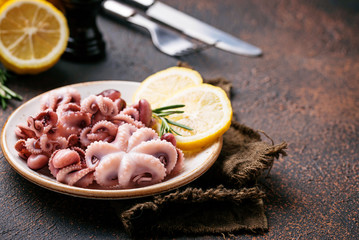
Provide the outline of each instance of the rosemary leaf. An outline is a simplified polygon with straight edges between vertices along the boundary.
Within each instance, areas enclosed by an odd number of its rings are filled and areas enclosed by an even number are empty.
[[[167,119],[168,123],[174,125],[178,127],[183,128],[187,130],[192,131],[193,129],[185,125],[171,120]]]
[[[13,91],[7,87],[5,85],[6,80],[10,77],[5,70],[1,69],[0,70],[0,95],[1,107],[4,109],[6,109],[7,105],[7,100],[15,99],[20,100],[22,100],[22,96],[21,96]]]
[[[183,111],[167,111],[165,112],[156,114],[159,116],[162,117],[168,116],[174,114],[180,114],[185,112]]]
[[[180,136],[183,136],[181,134],[176,131],[172,128],[171,127],[170,132]]]
[[[164,122],[165,127],[165,131],[166,129],[165,133],[167,132],[174,133],[180,136],[181,136],[181,134],[177,132],[170,126],[167,118],[161,118],[162,122],[163,124]],[[163,132],[162,136],[164,134]]]
[[[173,133],[178,135],[182,135],[181,134],[174,130],[171,125],[186,129],[187,130],[193,130],[193,129],[183,124],[170,120],[166,117],[171,115],[174,114],[180,114],[184,113],[184,111],[178,110],[172,110],[170,109],[175,109],[180,108],[186,106],[182,104],[176,104],[178,105],[173,105],[157,108],[152,110],[152,116],[157,119],[161,121],[160,132],[159,134],[161,138],[161,136],[166,133]],[[171,110],[172,111],[164,111],[166,110]]]
[[[163,107],[157,108],[152,110],[152,112],[157,113],[162,112],[164,110],[179,108],[186,106],[182,104],[177,104],[179,105],[171,105]]]
[[[161,122],[160,131],[160,135],[159,133],[160,137],[161,137],[165,131],[165,126],[163,121]]]
[[[1,97],[5,100],[10,100],[11,98],[11,96],[10,95],[6,93],[6,94]]]
[[[14,98],[19,99],[17,100],[22,100],[22,96],[21,96],[10,89],[4,85],[3,84],[1,88],[9,95]]]
[[[0,90],[0,96],[2,97],[6,97],[7,94],[6,93],[1,87]],[[1,86],[1,85],[0,84],[0,86]]]
[[[169,125],[166,118],[161,118],[161,119],[165,126],[165,128],[167,131],[170,130],[171,127]]]
[[[3,109],[6,109],[7,104],[6,103],[5,99],[1,97],[1,105]]]

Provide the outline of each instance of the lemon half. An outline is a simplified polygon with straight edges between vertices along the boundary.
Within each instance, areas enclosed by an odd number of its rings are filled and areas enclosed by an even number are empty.
[[[163,101],[174,94],[174,93],[191,86],[198,85],[203,82],[201,75],[196,71],[187,68],[181,67],[172,67],[167,69],[160,71],[148,77],[142,82],[140,86],[135,93],[132,99],[134,103],[139,101],[141,99],[146,99],[151,105],[153,109],[159,107],[163,106]]]
[[[0,9],[0,59],[5,67],[19,74],[35,74],[47,70],[55,64],[66,49],[69,33],[67,22],[63,14],[49,2],[42,0],[9,0]]]

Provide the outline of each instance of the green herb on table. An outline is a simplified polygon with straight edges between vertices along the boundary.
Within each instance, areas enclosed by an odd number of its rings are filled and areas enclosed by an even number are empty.
[[[152,116],[157,119],[161,120],[160,135],[161,136],[166,133],[173,133],[181,136],[181,134],[180,134],[173,129],[171,125],[179,127],[187,130],[192,131],[193,129],[187,126],[174,121],[168,119],[167,116],[169,116],[173,114],[179,114],[184,113],[184,111],[178,110],[172,110],[184,107],[186,105],[180,104],[176,105],[172,105],[158,108],[152,110]]]
[[[0,97],[1,105],[3,109],[6,109],[8,100],[13,99],[22,100],[22,97],[18,94],[13,91],[7,87],[5,85],[6,80],[10,77],[9,76],[4,69],[0,69]]]

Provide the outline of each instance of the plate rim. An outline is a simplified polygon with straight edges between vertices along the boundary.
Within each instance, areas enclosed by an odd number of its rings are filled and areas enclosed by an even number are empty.
[[[178,180],[180,181],[169,182],[169,180],[149,186],[139,188],[127,189],[117,189],[111,190],[84,188],[72,186],[52,180],[47,180],[44,175],[28,168],[26,169],[9,156],[9,147],[6,138],[6,130],[8,127],[9,121],[13,116],[21,111],[30,102],[40,98],[44,95],[51,91],[67,87],[77,87],[107,83],[115,82],[116,84],[121,83],[139,86],[140,82],[136,82],[121,80],[100,80],[98,81],[94,81],[84,82],[67,85],[50,90],[35,96],[22,104],[18,107],[9,115],[4,124],[1,133],[1,138],[0,140],[2,152],[6,160],[15,171],[21,176],[31,182],[39,186],[52,191],[71,196],[84,198],[95,199],[115,200],[137,198],[159,194],[173,190],[183,186],[195,180],[207,171],[214,163],[217,159],[222,148],[223,141],[222,137],[218,138],[212,145],[207,148],[213,148],[214,150],[208,159],[196,169],[192,169]]]

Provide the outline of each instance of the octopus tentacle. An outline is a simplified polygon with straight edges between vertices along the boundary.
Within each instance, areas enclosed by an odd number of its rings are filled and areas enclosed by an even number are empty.
[[[92,115],[91,118],[91,124],[93,125],[98,122],[104,120],[110,120],[111,118],[111,117],[103,115],[99,110],[98,112]]]
[[[79,187],[83,187],[84,188],[88,186],[94,182],[94,172],[92,171],[90,172],[89,172],[75,183],[74,185]],[[82,174],[84,174],[84,173],[86,169],[84,169]],[[93,169],[88,169],[91,170]]]
[[[17,124],[15,131],[15,135],[19,138],[23,139],[32,138],[36,137],[34,130],[29,127],[25,125],[19,124],[18,126]]]
[[[86,187],[91,184],[94,180],[94,173],[93,175],[94,169],[89,168],[85,168],[80,170],[79,170],[72,173],[69,173],[67,177],[68,185],[82,187]]]
[[[59,132],[61,136],[63,136],[67,137],[73,134],[77,135],[78,134],[80,133],[82,129],[80,129],[82,128],[77,126],[76,119],[74,118],[73,122],[67,122],[63,124],[59,125],[58,132]]]
[[[55,151],[54,151],[50,157],[49,161],[48,162],[48,166],[51,174],[56,178],[57,174],[59,170],[59,169],[54,166],[53,163],[53,158],[57,153],[57,152],[61,150],[57,150]]]
[[[87,112],[91,114],[94,114],[98,111],[98,107],[96,103],[97,96],[91,95],[81,101],[81,107],[82,111]]]
[[[118,185],[119,185],[118,178],[119,168],[122,160],[125,154],[124,152],[116,152],[118,153],[113,153],[105,156],[99,164],[94,174],[96,182],[101,186],[108,187],[114,187]]]
[[[98,98],[97,103],[100,111],[103,115],[108,116],[113,116],[119,113],[117,107],[111,99],[107,97],[98,96]]]
[[[122,114],[128,115],[135,120],[139,121],[140,119],[139,115],[139,111],[135,108],[133,107],[129,107],[131,106],[125,108],[119,113]]]
[[[118,126],[109,121],[103,120],[104,121],[97,122],[92,128],[90,133],[88,135],[87,133],[87,138],[92,141],[100,141],[100,140],[104,141],[109,142],[113,141],[116,135]]]
[[[134,132],[133,135],[129,138],[128,143],[127,151],[128,153],[131,149],[140,144],[143,142],[145,142],[157,139],[160,137],[158,135],[153,129],[149,128],[141,128]]]
[[[131,153],[134,152],[152,155],[153,156],[159,159],[160,162],[164,165],[166,169],[166,173],[168,174],[172,171],[176,164],[177,160],[177,151],[175,147],[170,143],[166,141],[158,139],[159,140],[154,140],[146,142],[144,142],[135,147],[131,150]]]
[[[58,172],[56,176],[56,180],[60,182],[68,184],[71,177],[71,175],[70,174],[77,171],[82,169],[82,167],[80,163],[76,163],[78,164],[74,164],[70,165],[58,170]]]
[[[81,111],[81,106],[78,105],[74,103],[65,103],[67,104],[62,104],[61,107],[60,105],[56,111],[57,114],[60,115],[61,115],[66,112],[77,112]]]
[[[128,115],[120,113],[113,117],[111,119],[112,122],[118,125],[123,125],[121,124],[127,123],[133,125],[138,128],[146,127],[145,126],[142,122],[135,120],[131,117]]]
[[[49,109],[56,111],[57,109],[60,105],[72,102],[78,105],[80,104],[81,97],[79,92],[74,88],[73,88],[67,87],[69,88],[65,88],[57,90],[50,91],[50,92],[41,98],[40,102],[40,106],[42,110]]]
[[[47,135],[48,134],[43,134],[40,138],[39,144],[40,142],[40,148],[43,150],[41,151],[47,152],[51,152],[53,150],[53,146],[50,140]]]
[[[16,142],[14,147],[18,153],[18,154],[21,158],[26,159],[31,155],[31,152],[27,150],[26,145],[26,141],[23,139],[21,139]]]
[[[79,138],[77,134],[71,134],[67,137],[66,141],[67,139],[67,145],[70,147],[72,147],[78,144],[79,142]]]
[[[85,153],[85,157],[86,165],[90,168],[96,168],[99,163],[104,156],[111,153],[118,152],[119,150],[117,147],[112,144],[105,142],[104,142],[98,141],[100,142],[95,142],[90,144],[87,148]]]
[[[66,88],[66,94],[71,96],[70,102],[75,104],[80,105],[81,97],[80,93],[74,88],[68,87],[70,88]]]
[[[60,149],[64,149],[68,147],[68,140],[64,137],[58,137],[52,141],[51,142],[53,146],[52,152],[53,151]]]
[[[179,174],[184,167],[184,153],[178,148],[176,148],[177,152],[177,160],[176,164],[172,170],[169,174],[174,175]]]
[[[47,134],[43,134],[39,139],[39,141],[40,147],[42,151],[47,153],[51,153],[56,150],[60,149],[64,149],[68,147],[68,140],[65,139],[67,138],[62,137],[58,137],[54,139],[50,138],[49,137]]]
[[[81,107],[84,112],[88,112],[92,114],[94,114],[98,112],[99,111],[102,115],[107,116],[113,116],[119,113],[116,105],[115,104],[111,99],[107,97],[91,95],[83,100],[81,104]]]
[[[96,95],[99,96],[107,97],[109,98],[113,101],[118,100],[116,99],[121,99],[121,92],[115,89],[107,89],[103,91]]]
[[[84,162],[85,154],[85,150],[81,149],[83,148],[77,147],[72,147],[71,149],[75,151],[79,154],[81,161],[82,162]]]
[[[126,151],[128,147],[128,141],[133,134],[137,131],[137,128],[135,126],[126,123],[118,127],[118,129],[116,137],[114,141],[110,143],[117,147],[120,151]]]
[[[102,121],[97,123],[96,123],[91,130],[92,133],[94,133],[98,131],[105,131],[109,133],[111,135],[116,135],[118,127],[116,125],[109,121]]]
[[[126,188],[139,187],[146,186],[161,182],[164,178],[166,174],[166,170],[163,164],[156,158],[150,155],[139,153],[130,153],[125,155],[120,165],[120,169],[118,175],[118,179],[119,183],[122,188]]]
[[[91,142],[100,141],[109,142],[115,139],[114,138],[114,137],[109,136],[106,132],[100,132],[96,133],[89,133],[87,136],[87,137]]]
[[[39,139],[34,138],[30,138],[26,140],[25,145],[27,150],[32,154],[38,154],[42,153],[42,150],[40,146]]]
[[[82,130],[80,133],[80,143],[85,147],[86,147],[91,144],[91,142],[88,138],[87,136],[89,132],[90,134],[91,130],[91,127],[87,127],[83,129]]]

